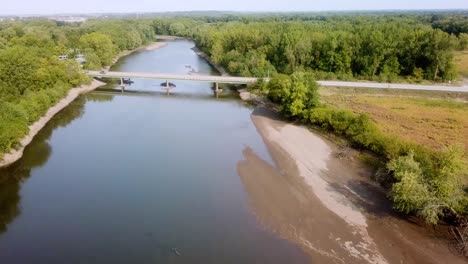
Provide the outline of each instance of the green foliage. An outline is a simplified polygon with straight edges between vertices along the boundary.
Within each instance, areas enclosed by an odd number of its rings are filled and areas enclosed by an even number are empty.
[[[461,33],[458,38],[459,38],[459,42],[458,47],[459,50],[464,50],[468,49],[468,33]]]
[[[112,39],[107,35],[100,33],[92,33],[84,35],[80,38],[80,46],[84,53],[86,55],[90,54],[90,57],[95,56],[99,57],[100,65],[110,65],[111,62],[116,53],[116,50],[112,42]]]
[[[358,147],[362,147],[373,151],[389,161],[386,167],[394,178],[386,180],[394,182],[391,189],[390,196],[394,203],[394,209],[406,213],[416,213],[428,223],[437,224],[442,218],[464,216],[468,215],[468,200],[463,179],[467,177],[466,173],[467,169],[464,157],[463,147],[459,146],[451,147],[442,152],[435,154],[423,147],[383,134],[367,116],[363,114],[358,115],[346,110],[337,110],[329,107],[322,106],[307,110],[304,118],[306,122],[343,136],[347,138]]]
[[[423,70],[420,68],[417,67],[413,69],[413,78],[417,81],[415,82],[420,82],[424,79]]]
[[[448,217],[468,215],[468,201],[464,186],[463,178],[467,176],[463,147],[452,147],[436,155],[423,147],[382,133],[368,116],[364,114],[356,114],[349,111],[336,109],[319,104],[316,85],[311,74],[297,72],[290,75],[277,74],[267,84],[261,83],[251,87],[267,94],[272,101],[278,104],[282,113],[289,117],[302,120],[308,124],[315,125],[349,139],[357,147],[371,150],[388,161],[387,168],[393,178],[388,178],[384,180],[393,183],[389,195],[393,202],[396,210],[406,213],[416,213],[428,223],[436,224],[442,219]]]
[[[28,126],[36,121],[52,106],[67,94],[70,88],[89,82],[89,78],[82,74],[81,66],[72,59],[63,61],[59,60],[58,56],[67,54],[71,58],[80,53],[84,54],[87,60],[85,67],[89,69],[99,69],[103,66],[111,63],[114,56],[122,50],[136,48],[156,38],[155,31],[151,20],[93,20],[82,25],[65,25],[46,20],[28,20],[19,22],[0,22],[0,157],[5,153],[19,144],[19,140],[28,133]]]
[[[420,163],[416,161],[414,152],[410,151],[407,155],[401,156],[390,161],[387,165],[388,170],[392,173],[396,181],[393,185],[390,195],[394,203],[394,208],[399,211],[406,213],[416,213],[422,217],[427,223],[436,224],[443,218],[449,216],[457,216],[467,215],[467,199],[462,180],[462,177],[465,172],[466,166],[463,159],[463,148],[459,147],[451,147],[441,153],[439,157],[435,158],[433,171],[422,169]]]
[[[392,187],[391,196],[394,202],[394,208],[405,213],[410,213],[421,209],[431,199],[431,195],[424,181],[419,163],[414,160],[414,152],[410,151],[408,155],[399,157],[390,161],[387,165],[388,170],[392,172],[397,182]]]
[[[465,15],[445,15],[447,16],[439,15],[433,15],[431,18],[433,27],[436,28],[443,30],[445,32],[457,35],[457,36],[463,33],[468,33],[468,17]]]
[[[319,106],[321,107],[307,110],[304,116],[304,120],[309,123],[343,136],[347,138],[358,147],[369,149],[385,157],[397,156],[401,149],[400,142],[381,133],[371,119],[366,114],[355,114],[347,110],[339,110],[324,106]]]
[[[279,104],[282,112],[286,115],[292,117],[301,117],[304,111],[311,108],[316,107],[319,103],[318,86],[315,81],[313,75],[309,73],[300,72],[296,72],[289,76],[285,75],[278,75],[273,77],[267,85],[268,95],[271,100]]]
[[[129,50],[134,49],[150,41],[152,41],[156,38],[154,29],[152,26],[151,21],[139,20],[119,19],[121,20],[94,20],[84,24],[85,29],[90,33],[96,33],[106,35],[112,42],[116,51]]]
[[[301,16],[289,19],[288,17],[255,19],[256,18],[230,19],[235,21],[212,23],[204,23],[202,19],[174,18],[153,20],[153,26],[158,34],[173,34],[193,38],[201,49],[210,55],[214,62],[222,66],[235,75],[263,77],[275,73],[291,74],[297,71],[313,71],[318,73],[316,78],[349,80],[355,78],[392,82],[400,78],[412,79],[414,73],[418,74],[417,79],[421,78],[438,81],[452,80],[456,77],[452,62],[454,49],[464,44],[465,35],[461,34],[457,38],[439,29],[434,29],[431,23],[423,18],[409,16],[355,16],[330,16],[326,18]]]

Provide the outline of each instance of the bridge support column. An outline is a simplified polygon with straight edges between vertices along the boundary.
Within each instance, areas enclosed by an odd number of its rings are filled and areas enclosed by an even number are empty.
[[[219,88],[219,83],[216,82],[215,84],[215,88],[214,91],[217,99],[219,97],[219,93],[223,91],[221,90],[223,89]]]
[[[169,95],[170,95],[171,88],[169,84],[168,80],[166,80],[166,85],[165,90],[166,88],[166,94]]]
[[[121,91],[122,93],[126,90],[125,89],[123,78],[120,78],[120,83]]]

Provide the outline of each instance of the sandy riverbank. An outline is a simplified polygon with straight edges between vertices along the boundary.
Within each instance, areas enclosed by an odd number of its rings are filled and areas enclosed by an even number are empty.
[[[29,134],[20,141],[21,146],[19,149],[10,151],[10,152],[5,154],[3,158],[0,162],[0,167],[4,167],[9,165],[15,162],[21,158],[23,154],[25,147],[30,144],[34,137],[47,123],[50,119],[76,99],[80,95],[86,93],[106,84],[97,80],[93,80],[91,84],[82,86],[77,88],[72,88],[69,92],[67,96],[62,99],[55,105],[48,110],[47,113],[29,127]]]
[[[163,42],[157,42],[153,43],[144,47],[144,50],[150,51],[158,49],[163,47],[167,45],[167,43]]]
[[[313,263],[464,263],[463,259],[451,254],[443,239],[435,239],[427,229],[394,216],[382,190],[369,181],[369,171],[356,160],[341,160],[336,157],[336,146],[305,128],[280,121],[273,112],[265,108],[257,108],[252,115],[252,119],[265,142],[276,164],[270,164],[262,160],[249,147],[244,150],[244,160],[239,162],[238,171],[249,197],[249,201],[260,222],[281,236],[298,244],[310,255]]]
[[[0,167],[4,167],[9,165],[15,162],[21,158],[23,154],[25,147],[31,142],[34,137],[45,125],[51,118],[61,110],[67,106],[73,101],[80,95],[88,92],[94,90],[99,87],[105,85],[105,83],[95,80],[93,80],[91,84],[71,89],[66,97],[61,100],[54,106],[50,108],[46,114],[33,124],[29,128],[29,134],[24,138],[20,142],[21,147],[18,149],[5,154],[0,162]],[[147,50],[149,51],[158,49],[163,47],[168,44],[164,42],[153,42],[153,43],[131,50],[124,51],[117,55],[112,61],[112,65],[116,63],[120,58],[127,56],[137,51],[143,50]],[[108,70],[111,66],[106,67]]]
[[[181,37],[170,35],[158,35],[157,38],[157,40],[169,41],[174,40],[183,39],[185,38]]]
[[[131,50],[127,50],[123,51],[113,58],[112,63],[110,66],[105,67],[105,70],[109,70],[112,65],[116,63],[117,63],[117,61],[123,57],[127,56],[135,52],[143,50],[147,50],[149,51],[158,49],[166,46],[168,44],[166,43],[157,41],[141,47]]]

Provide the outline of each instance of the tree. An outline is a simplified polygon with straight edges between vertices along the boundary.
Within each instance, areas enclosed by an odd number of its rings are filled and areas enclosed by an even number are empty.
[[[84,35],[80,38],[80,45],[82,49],[85,53],[85,55],[89,53],[95,53],[100,60],[101,65],[109,65],[112,61],[113,56],[114,58],[115,52],[115,47],[112,42],[111,38],[107,35],[100,33],[92,33]]]
[[[453,59],[453,51],[454,45],[453,41],[448,34],[439,30],[435,30],[428,33],[427,42],[426,46],[424,50],[424,54],[430,62],[430,66],[427,68],[427,72],[431,75],[433,80],[436,80],[441,77],[445,79],[446,77],[450,79],[454,76]]]
[[[15,98],[23,95],[26,91],[31,89],[35,90],[40,89],[36,77],[36,72],[39,68],[39,64],[37,50],[21,46],[14,46],[16,47],[11,47],[4,50],[0,51],[0,97],[7,98]]]
[[[426,203],[427,204],[431,197],[431,194],[424,181],[422,170],[419,163],[414,158],[414,152],[410,151],[408,155],[399,157],[390,161],[387,165],[388,170],[392,172],[394,177],[397,182],[392,186],[391,195],[394,202],[394,208],[401,212],[408,213],[415,212],[422,209]]]
[[[441,153],[437,160],[434,168],[423,169],[420,163],[416,160],[414,151],[411,150],[407,155],[399,157],[390,161],[387,165],[388,170],[393,173],[396,182],[392,187],[390,195],[394,203],[394,208],[405,213],[416,213],[420,216],[428,223],[433,224],[437,224],[441,218],[452,216],[456,217],[467,214],[468,199],[464,190],[463,177],[466,176],[466,165],[463,157],[464,155],[463,148],[456,146],[447,149]]]
[[[458,36],[459,42],[458,49],[460,50],[464,50],[468,48],[468,33],[462,33]]]
[[[318,87],[311,73],[296,72],[289,76],[285,75],[278,75],[273,77],[268,84],[269,98],[274,102],[279,103],[281,111],[288,116],[293,117],[301,117],[304,110],[316,107],[319,103]]]

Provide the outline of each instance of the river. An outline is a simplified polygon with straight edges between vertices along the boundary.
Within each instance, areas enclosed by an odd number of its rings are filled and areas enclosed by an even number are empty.
[[[26,149],[23,158],[12,166],[0,170],[0,263],[250,263],[306,263],[309,259],[298,246],[279,237],[259,224],[247,200],[247,196],[236,167],[247,145],[265,160],[271,161],[268,151],[250,118],[252,110],[226,91],[217,100],[213,94],[212,84],[195,82],[177,82],[172,94],[167,97],[158,80],[135,80],[123,94],[109,86],[80,97],[51,120]],[[213,68],[190,49],[195,45],[187,40],[178,40],[158,50],[142,50],[123,58],[114,66],[113,70],[171,73],[186,73],[192,70],[202,74],[214,74]]]
[[[237,94],[226,88],[217,99],[209,83],[175,81],[176,87],[169,96],[160,84],[165,80],[137,80],[124,91],[111,84],[80,97],[53,118],[25,150],[23,158],[9,167],[0,169],[0,264],[64,263],[331,263],[467,263],[449,251],[446,229],[429,228],[394,213],[383,189],[370,180],[372,172],[360,160],[358,152],[351,151],[342,159],[336,144],[304,127],[285,122],[267,107],[252,108],[240,101]],[[193,52],[194,43],[188,40],[176,40],[157,50],[140,50],[119,60],[112,70],[188,74],[216,74],[212,67]]]

